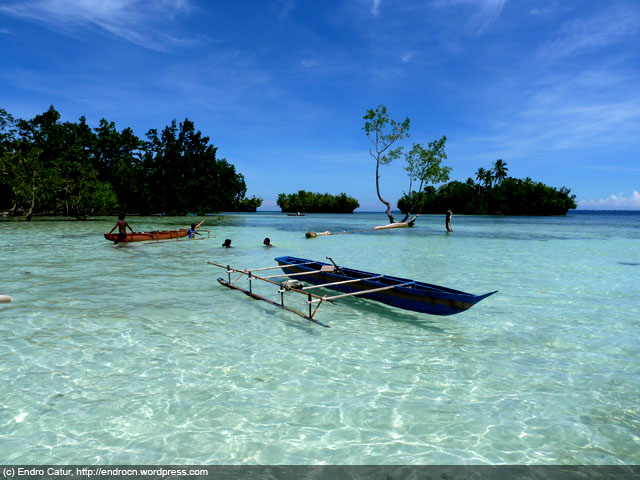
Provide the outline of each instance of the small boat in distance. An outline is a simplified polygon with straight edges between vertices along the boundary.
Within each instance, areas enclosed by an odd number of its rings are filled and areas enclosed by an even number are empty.
[[[287,213],[287,216],[305,216],[305,214],[303,213],[298,212],[296,213]]]
[[[477,295],[437,285],[416,281],[409,279],[373,273],[337,266],[329,256],[333,266],[322,262],[288,256],[275,258],[286,275],[314,285],[302,289],[325,288],[341,292],[343,295],[323,296],[323,300],[333,300],[344,297],[358,295],[370,300],[374,300],[397,308],[435,315],[451,315],[465,311],[480,301],[498,292],[494,291],[481,295]]]

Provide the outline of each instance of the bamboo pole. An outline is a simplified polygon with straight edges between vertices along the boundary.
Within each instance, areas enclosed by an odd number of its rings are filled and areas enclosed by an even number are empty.
[[[216,266],[227,269],[228,272],[234,272],[242,274],[233,282],[234,284],[245,274],[247,275],[251,272],[233,268],[207,261],[207,263]],[[252,275],[252,279],[253,278],[267,282],[280,287],[279,283],[269,279],[270,278]],[[293,288],[286,289],[287,290],[305,294],[302,290]],[[320,299],[324,297],[318,295],[312,294],[308,294],[315,298]]]
[[[245,269],[247,272],[252,271],[250,272],[261,271],[270,270],[274,269],[291,267],[295,266],[312,264],[317,262],[310,261],[310,262],[299,263],[295,264],[281,265],[276,266],[259,268],[251,269]]]
[[[218,282],[223,285],[229,288],[233,289],[238,290],[255,299],[260,300],[272,305],[286,310],[296,314],[318,325],[328,328],[331,327],[316,320],[312,316],[308,316],[298,310],[276,302],[272,300],[262,296],[249,291],[225,281],[224,279],[218,277]]]
[[[269,267],[265,267],[252,269],[246,268],[241,270],[239,269],[231,269],[238,272],[246,273],[257,271],[262,271],[275,269],[292,267],[302,265],[312,264],[318,262],[309,261],[311,262],[299,263],[295,264],[281,265]],[[211,262],[206,263],[223,268],[227,268],[227,266],[222,265]]]
[[[416,283],[413,281],[409,281],[411,282],[406,282],[401,284],[391,285],[390,286],[373,289],[343,294],[330,297],[325,297],[327,296],[322,297],[322,300],[327,301],[331,301],[340,298],[351,296],[360,295],[377,292],[383,291]],[[314,300],[311,302],[315,303],[321,300]]]
[[[295,273],[289,274],[284,273],[284,274],[266,276],[261,278],[265,279],[274,278],[286,277],[301,276],[319,273],[329,273],[333,271],[333,269],[331,270],[325,270],[319,269],[321,270],[314,270],[306,272]]]
[[[376,276],[358,279],[354,279],[350,280],[334,282],[323,284],[315,285],[307,287],[303,287],[302,290],[308,290],[317,288],[321,288],[331,286],[344,284],[360,282],[361,281],[377,279],[382,277],[385,275],[378,275]]]

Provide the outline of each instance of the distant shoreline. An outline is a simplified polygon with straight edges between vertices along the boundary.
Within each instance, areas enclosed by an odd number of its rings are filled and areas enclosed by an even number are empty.
[[[457,214],[453,212],[454,216],[465,217],[532,217],[536,218],[541,217],[563,217],[589,215],[640,215],[640,209],[608,210],[598,210],[576,209],[568,212],[564,215],[518,215],[496,214]],[[205,217],[209,217],[225,215],[264,215],[269,214],[286,216],[286,213],[276,210],[260,210],[252,212],[221,212],[202,215]],[[326,215],[331,215],[352,216],[356,214],[379,215],[383,217],[386,215],[384,211],[355,211],[352,213],[337,213],[327,212],[309,213],[305,216]],[[173,217],[178,218],[193,217],[193,215],[160,215],[156,214],[142,215],[141,214],[126,214],[130,217]],[[63,219],[74,220],[73,218],[63,215],[55,215],[39,214],[33,216],[33,219]],[[7,215],[6,212],[0,212],[0,219],[24,220],[24,216],[16,215]],[[115,214],[97,215],[86,218],[89,220],[101,217],[115,217]],[[438,213],[421,214],[425,217],[437,217],[445,215],[444,211],[442,214]],[[394,211],[393,214],[400,214],[400,211]]]

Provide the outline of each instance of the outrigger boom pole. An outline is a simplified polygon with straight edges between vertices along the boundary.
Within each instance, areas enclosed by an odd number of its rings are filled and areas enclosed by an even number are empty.
[[[228,265],[223,265],[211,262],[206,263],[225,269],[228,275],[228,281],[218,277],[219,283],[230,288],[241,291],[251,297],[265,302],[297,314],[306,319],[324,327],[331,328],[328,326],[318,321],[313,318],[320,305],[325,299],[321,296],[310,293],[304,292],[300,289],[294,288],[284,288],[279,283],[272,280],[270,278],[280,277],[289,275],[276,275],[269,277],[264,277],[255,275],[251,272],[259,270],[267,270],[275,268],[285,268],[292,265],[286,265],[275,267],[269,267],[251,270],[247,269],[242,270],[233,268]],[[278,291],[281,297],[281,304],[261,296],[252,291],[252,279],[261,280],[276,285],[280,287]],[[307,301],[309,308],[309,314],[307,315],[291,307],[284,305],[284,293],[288,290],[307,295]],[[244,275],[247,275],[249,282],[249,290],[244,289],[234,284]],[[240,274],[236,280],[232,282],[231,277],[232,272]],[[318,303],[314,310],[312,303]],[[325,300],[331,303],[334,303],[330,300]],[[318,270],[318,272],[323,271],[327,270]]]

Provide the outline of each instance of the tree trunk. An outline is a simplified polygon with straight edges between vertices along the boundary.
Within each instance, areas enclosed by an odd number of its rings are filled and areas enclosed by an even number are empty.
[[[413,209],[414,209],[419,192],[422,192],[424,181],[421,181],[419,188],[415,195],[410,204],[407,212],[401,222],[406,222],[409,217],[412,213]],[[408,223],[412,226],[415,221],[420,214],[416,214]],[[409,197],[411,200],[412,186],[412,180],[410,177]]]
[[[386,213],[388,217],[389,221],[389,223],[394,223],[394,218],[392,214],[391,213],[391,208],[390,203],[383,199],[380,193],[379,184],[379,169],[380,163],[378,160],[376,167],[376,182],[377,194],[379,199],[382,203],[386,205],[387,209],[386,208]]]
[[[411,219],[406,223],[408,223],[410,227],[412,227],[417,218],[422,214],[418,213]],[[406,219],[406,216],[405,219],[403,221],[407,220]],[[408,215],[407,216],[408,218]]]
[[[36,199],[35,198],[35,185],[34,188],[31,200],[31,204],[27,212],[26,219],[26,221],[30,222],[32,218],[34,208]]]

